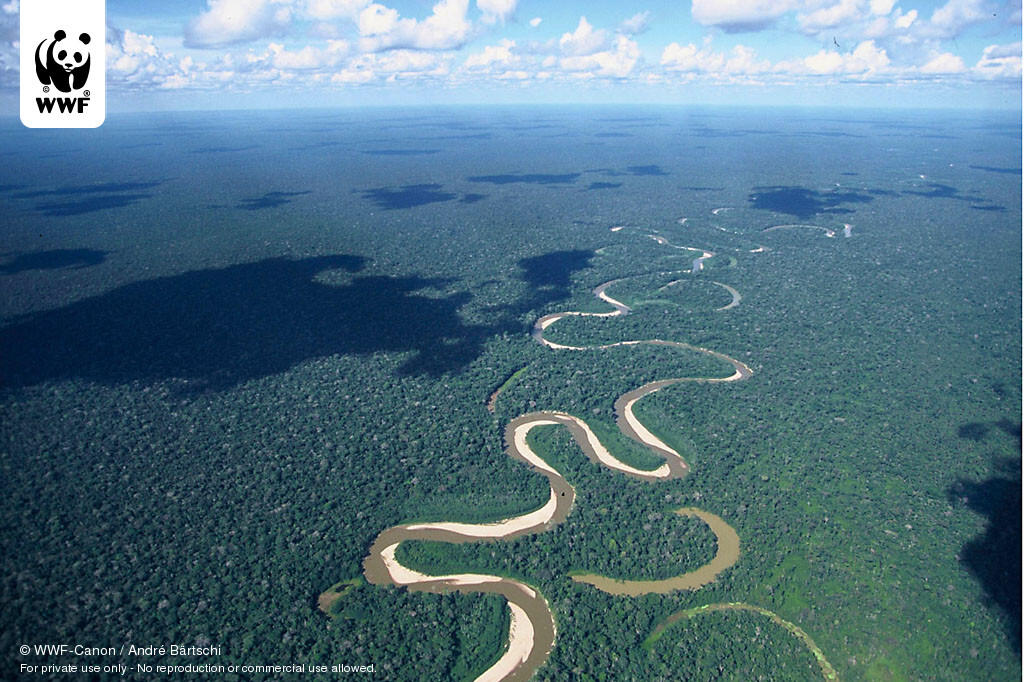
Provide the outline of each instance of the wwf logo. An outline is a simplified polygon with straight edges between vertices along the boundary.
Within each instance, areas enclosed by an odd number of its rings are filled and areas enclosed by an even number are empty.
[[[12,3],[19,7],[19,103],[21,121],[28,128],[96,128],[104,122],[106,108],[106,41],[105,0],[24,0]]]
[[[56,30],[52,39],[48,38],[41,41],[37,47],[35,55],[36,74],[40,82],[45,86],[53,85],[58,91],[66,93],[83,88],[88,80],[91,58],[87,47],[91,41],[89,33],[81,33],[77,39],[68,37],[64,30]],[[44,92],[49,88],[44,88]]]

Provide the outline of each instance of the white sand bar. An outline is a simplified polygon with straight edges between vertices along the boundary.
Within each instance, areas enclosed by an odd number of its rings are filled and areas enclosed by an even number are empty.
[[[584,421],[572,415],[565,413],[557,412],[558,416],[575,424],[583,430],[589,443],[600,463],[611,469],[632,475],[648,478],[667,478],[671,473],[667,464],[662,464],[659,468],[652,471],[648,471],[637,469],[623,462],[610,453]],[[667,448],[672,452],[671,448]]]
[[[540,526],[550,521],[554,517],[558,500],[556,492],[552,489],[548,502],[540,508],[527,514],[493,523],[483,524],[472,524],[452,522],[443,522],[423,524],[414,524],[406,527],[410,530],[439,530],[452,532],[460,535],[478,538],[502,538],[517,532]]]
[[[598,316],[606,316],[606,317],[622,315],[631,311],[631,308],[623,303],[611,297],[606,293],[605,288],[609,285],[603,285],[596,290],[595,289],[598,298],[608,303],[617,309],[617,310],[611,313],[597,313],[591,315]]]
[[[778,225],[767,228],[763,231],[765,232],[782,229],[803,228],[821,230],[825,232],[826,237],[833,238],[835,237],[835,231],[825,227],[816,225],[806,224],[787,224],[783,225]]]
[[[516,452],[524,459],[532,465],[542,470],[556,475],[561,476],[558,472],[532,450],[528,445],[526,441],[527,434],[536,426],[547,425],[557,425],[561,423],[554,420],[542,419],[536,419],[520,425],[514,429],[513,441]]]
[[[658,438],[647,429],[636,417],[633,412],[633,406],[640,398],[636,398],[627,402],[623,407],[623,415],[626,421],[641,441],[647,445],[672,453],[681,460],[684,460],[679,453]],[[666,464],[662,467],[668,470],[668,465]]]
[[[525,611],[515,603],[507,602],[511,612],[508,649],[496,663],[477,678],[475,682],[498,682],[508,676],[527,660],[532,651],[535,633],[533,625]]]
[[[442,582],[449,583],[454,586],[501,582],[502,578],[495,576],[476,574],[455,574],[439,576],[427,575],[406,567],[399,563],[394,555],[399,542],[385,548],[381,553],[382,559],[394,583],[398,585],[410,585],[429,582]]]
[[[712,283],[727,290],[732,296],[732,300],[728,305],[715,309],[718,311],[727,310],[736,307],[742,299],[742,297],[736,289],[726,284],[715,281]]]

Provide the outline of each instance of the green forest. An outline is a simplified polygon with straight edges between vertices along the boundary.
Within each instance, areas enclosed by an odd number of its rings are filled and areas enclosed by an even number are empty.
[[[268,115],[240,128],[232,117],[172,116],[160,126],[131,117],[104,126],[104,149],[157,137],[166,144],[141,153],[123,178],[111,170],[116,153],[87,148],[82,170],[151,194],[128,204],[40,219],[29,198],[0,187],[11,219],[7,240],[32,241],[41,229],[58,248],[106,253],[95,266],[3,270],[7,297],[0,328],[1,650],[9,670],[50,659],[14,654],[22,643],[218,645],[222,655],[174,663],[374,664],[379,680],[473,680],[503,655],[510,611],[500,595],[374,586],[360,579],[368,549],[382,530],[413,522],[488,523],[534,511],[549,499],[548,480],[505,453],[504,427],[523,413],[554,409],[584,419],[617,458],[639,469],[655,469],[662,460],[618,431],[613,404],[625,392],[661,378],[731,376],[733,365],[705,353],[651,344],[578,351],[545,349],[530,333],[540,316],[563,311],[610,312],[592,291],[601,284],[632,312],[614,317],[566,316],[544,331],[546,340],[579,347],[658,338],[713,350],[747,364],[754,375],[742,381],[676,383],[638,401],[635,416],[691,466],[684,478],[650,483],[590,462],[562,426],[534,428],[528,442],[577,492],[565,522],[507,541],[401,543],[398,562],[426,574],[474,572],[515,578],[542,593],[554,615],[558,637],[536,680],[821,680],[820,663],[800,639],[760,611],[696,609],[737,602],[765,610],[808,633],[842,680],[1004,680],[1020,678],[1021,305],[1019,129],[999,121],[907,119],[898,128],[880,116],[657,110],[623,123],[621,112],[544,110],[409,112],[390,122],[358,113],[309,112],[292,124]],[[724,518],[740,537],[740,560],[702,589],[636,597],[613,596],[571,579],[580,572],[654,581],[692,571],[715,556],[716,537],[702,520],[673,513],[689,506]],[[57,191],[46,141],[11,152],[40,160],[18,183]],[[429,168],[413,154],[366,155],[366,149],[421,149],[438,148]],[[259,211],[239,207],[263,191],[294,193]],[[683,244],[715,253],[696,273]],[[809,131],[837,132],[826,155]],[[789,229],[766,228],[805,222],[835,230]],[[339,596],[321,611],[317,597],[335,587]],[[225,169],[264,167],[239,180]],[[949,135],[940,148],[920,131]],[[588,189],[603,177],[622,187]]]

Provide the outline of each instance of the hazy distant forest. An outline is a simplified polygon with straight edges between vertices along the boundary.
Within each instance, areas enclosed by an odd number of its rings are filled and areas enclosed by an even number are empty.
[[[809,634],[843,680],[1012,680],[1021,674],[1021,166],[1019,117],[843,111],[525,108],[110,116],[102,129],[39,136],[3,122],[0,367],[0,652],[7,652],[0,678],[14,674],[23,643],[222,645],[221,663],[374,663],[378,679],[472,679],[497,659],[507,641],[508,615],[502,597],[478,594],[426,594],[362,581],[362,560],[380,531],[407,521],[491,522],[539,508],[548,498],[547,480],[504,454],[504,425],[522,413],[550,409],[581,416],[624,462],[651,469],[659,460],[617,431],[612,408],[616,397],[648,381],[677,376],[728,376],[733,367],[705,354],[648,346],[577,352],[545,349],[530,336],[534,320],[553,311],[611,311],[591,290],[613,279],[609,294],[633,308],[629,316],[564,318],[546,332],[558,344],[597,345],[632,339],[672,339],[721,352],[751,366],[752,378],[729,384],[679,383],[638,402],[636,416],[691,463],[687,478],[651,485],[590,463],[559,426],[537,430],[530,442],[576,489],[575,507],[565,523],[515,540],[464,544],[409,542],[399,546],[398,560],[424,573],[473,572],[515,577],[544,594],[557,622],[557,641],[537,680],[821,680],[815,657],[792,633],[755,611],[696,611],[653,634],[671,614],[713,603],[740,602],[771,611]],[[715,537],[701,520],[670,513],[694,505],[725,518],[741,538],[740,560],[704,589],[632,598],[611,596],[570,578],[576,571],[625,579],[662,579],[692,570],[715,555]],[[317,609],[318,595],[346,580],[328,615]],[[715,253],[691,274],[694,253],[676,245]]]

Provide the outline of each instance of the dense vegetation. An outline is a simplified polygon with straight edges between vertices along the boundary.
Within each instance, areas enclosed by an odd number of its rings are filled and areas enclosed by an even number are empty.
[[[636,414],[693,464],[688,478],[659,484],[636,481],[590,464],[559,428],[536,433],[537,445],[578,490],[575,509],[565,524],[506,544],[405,544],[399,556],[426,571],[463,567],[516,576],[541,589],[555,612],[559,639],[539,679],[669,679],[691,670],[726,679],[768,679],[779,669],[814,672],[813,657],[790,635],[754,613],[713,613],[673,625],[649,652],[642,643],[669,614],[710,603],[740,601],[770,609],[809,632],[844,679],[1009,679],[1020,675],[1020,174],[985,170],[1021,168],[1019,121],[930,118],[679,110],[620,112],[519,111],[373,113],[235,114],[110,118],[102,129],[37,137],[8,122],[0,130],[8,157],[0,175],[6,229],[0,237],[0,381],[0,651],[10,652],[2,676],[26,658],[13,654],[22,642],[220,644],[225,653],[196,663],[369,663],[401,680],[474,676],[499,655],[509,613],[497,596],[424,594],[360,584],[338,601],[334,619],[316,610],[319,593],[356,575],[372,539],[386,527],[412,520],[492,521],[539,507],[548,496],[547,481],[505,455],[502,434],[508,420],[530,410],[559,409],[587,419],[623,460],[650,467],[657,462],[614,429],[615,397],[649,380],[677,376],[727,376],[732,367],[705,355],[662,347],[556,352],[538,346],[528,333],[538,315],[565,310],[609,311],[590,290],[619,277],[608,293],[636,307],[626,317],[563,319],[548,331],[552,340],[582,344],[659,337],[714,349],[750,364],[756,375],[743,383],[674,385],[639,402]],[[724,518],[740,534],[742,558],[713,584],[695,592],[619,599],[570,580],[579,569],[630,578],[664,577],[700,564],[713,552],[714,538],[700,521],[667,513],[681,506],[699,506]],[[705,270],[661,291],[694,256],[646,237],[655,231],[673,243],[715,250]],[[828,225],[838,236],[809,229],[762,231],[794,221]],[[365,151],[431,148],[431,159]],[[712,280],[737,288],[743,302],[722,312],[731,297]],[[491,414],[486,397],[524,367],[505,387]],[[587,189],[610,176],[621,188]],[[830,132],[827,154],[813,132]],[[921,132],[947,135],[941,146]],[[630,138],[594,138],[611,130]]]
[[[741,611],[717,611],[681,619],[647,647],[651,653],[651,679],[670,680],[685,676],[692,679],[751,681],[756,680],[821,680],[822,673],[813,656],[799,640],[764,616]]]

